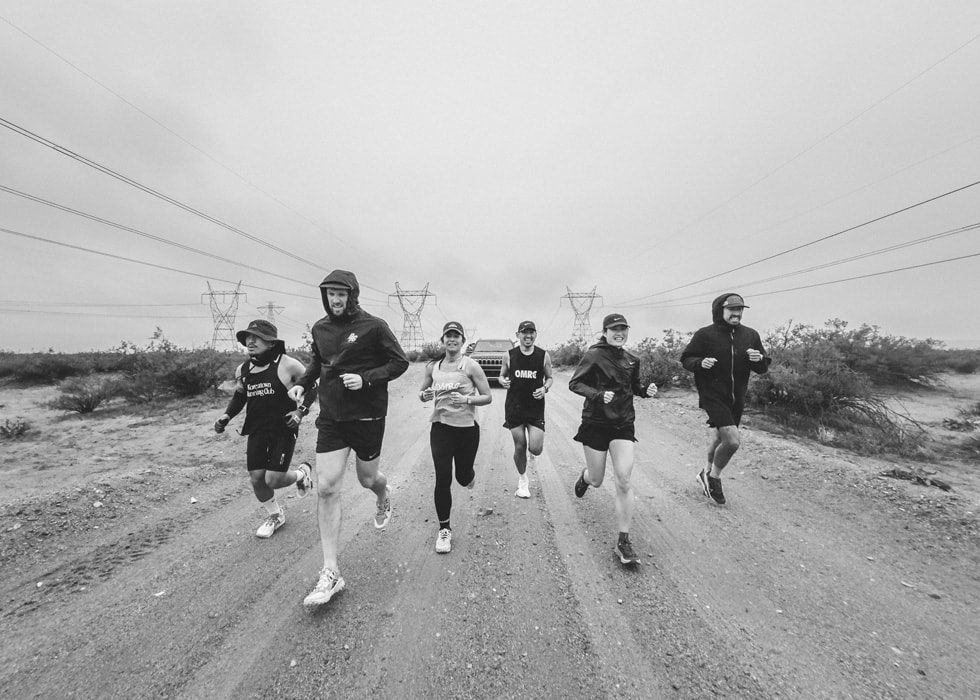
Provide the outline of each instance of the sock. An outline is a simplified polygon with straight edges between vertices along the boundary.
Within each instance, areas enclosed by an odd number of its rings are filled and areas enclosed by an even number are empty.
[[[439,522],[439,526],[440,530],[443,529],[447,529],[451,530],[450,524],[450,520],[445,520],[447,521],[441,521]]]
[[[280,513],[281,509],[274,496],[269,500],[260,504],[267,510],[268,515],[276,515]]]
[[[628,540],[629,537],[627,532],[620,532],[619,535],[619,542],[624,542],[622,541]]]

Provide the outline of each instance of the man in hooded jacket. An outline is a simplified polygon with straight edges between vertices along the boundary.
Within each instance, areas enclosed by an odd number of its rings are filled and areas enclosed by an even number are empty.
[[[298,401],[319,380],[319,416],[317,420],[318,436],[316,450],[317,515],[324,562],[317,585],[304,601],[306,606],[316,606],[327,602],[345,586],[337,561],[341,517],[340,498],[341,482],[351,450],[355,453],[356,472],[360,484],[374,493],[377,499],[374,523],[377,529],[385,528],[391,516],[390,492],[386,476],[378,469],[388,403],[387,383],[402,375],[408,368],[407,358],[387,323],[361,309],[358,303],[359,286],[354,273],[334,269],[319,286],[326,315],[312,326],[312,359],[305,373],[289,394]]]
[[[707,414],[710,431],[707,468],[700,471],[697,478],[704,494],[718,504],[726,503],[721,483],[721,473],[740,446],[739,426],[743,410],[750,372],[766,373],[772,359],[766,354],[758,332],[741,324],[744,309],[748,308],[739,294],[728,292],[717,297],[712,303],[712,324],[697,330],[681,356],[681,362],[686,369],[694,373],[696,386],[699,394],[699,405]]]

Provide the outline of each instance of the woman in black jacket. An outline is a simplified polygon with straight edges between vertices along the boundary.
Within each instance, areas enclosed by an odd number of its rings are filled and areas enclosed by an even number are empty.
[[[583,444],[586,466],[574,486],[576,496],[581,498],[590,486],[599,487],[604,479],[607,453],[611,454],[616,489],[615,498],[616,519],[619,533],[616,551],[623,564],[634,564],[640,562],[628,538],[633,511],[633,490],[630,482],[634,461],[634,446],[635,442],[633,396],[652,397],[658,392],[654,383],[642,384],[639,379],[640,362],[638,358],[624,349],[630,328],[624,316],[612,313],[604,318],[602,339],[587,350],[569,382],[569,389],[585,398],[581,425],[574,439]]]

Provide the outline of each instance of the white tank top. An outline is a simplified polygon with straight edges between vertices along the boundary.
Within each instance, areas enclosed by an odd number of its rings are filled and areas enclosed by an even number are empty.
[[[430,421],[434,423],[438,422],[457,427],[468,427],[476,424],[476,405],[462,403],[455,406],[452,402],[450,396],[454,391],[466,396],[476,396],[475,386],[466,371],[469,363],[474,361],[464,355],[455,366],[447,369],[441,366],[447,361],[442,360],[433,364],[432,375],[432,388],[435,392],[435,400],[434,409]]]

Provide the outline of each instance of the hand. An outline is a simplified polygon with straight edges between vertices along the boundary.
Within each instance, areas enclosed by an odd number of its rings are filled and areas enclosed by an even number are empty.
[[[292,429],[297,429],[300,425],[304,416],[304,414],[298,409],[285,413],[284,420],[287,426]]]
[[[532,392],[532,397],[539,400],[544,399],[545,394],[547,390],[543,387],[539,387]]]
[[[360,390],[363,386],[363,380],[360,375],[352,373],[345,373],[340,376],[345,388],[353,391]]]
[[[227,415],[223,415],[215,421],[214,426],[214,431],[219,434],[223,433],[226,427],[230,421],[230,419]]]
[[[717,359],[712,357],[707,357],[702,360],[701,364],[702,368],[706,369],[710,369],[717,363]]]
[[[450,395],[450,399],[453,405],[463,404],[467,403],[467,396],[466,396],[454,391]]]
[[[427,402],[433,399],[435,395],[435,390],[430,387],[422,390],[419,392],[420,400],[424,402]]]
[[[763,354],[759,351],[751,348],[746,351],[751,362],[760,362],[763,358]]]
[[[501,375],[498,379],[500,385],[504,388],[509,388],[511,385],[511,380],[509,377],[505,377]]]
[[[605,391],[602,396],[603,403],[608,404],[613,400],[614,396],[614,391]]]
[[[291,388],[287,391],[288,397],[294,400],[297,404],[302,402],[303,397],[305,393],[304,387],[298,385]]]
[[[658,392],[658,388],[655,384],[651,382],[647,387],[645,393],[645,397],[654,397]]]

